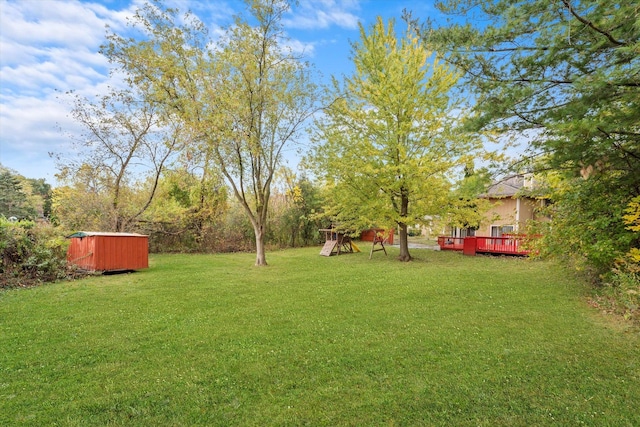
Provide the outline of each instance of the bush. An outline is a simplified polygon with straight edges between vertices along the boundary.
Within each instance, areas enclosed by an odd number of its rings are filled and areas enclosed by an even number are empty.
[[[410,237],[417,237],[422,235],[421,229],[417,228],[413,228],[409,227],[407,230],[407,235]]]
[[[59,230],[47,224],[36,224],[31,221],[25,221],[11,222],[0,216],[0,288],[32,286],[36,284],[58,280],[67,276],[66,250],[68,243]]]
[[[618,315],[635,324],[640,325],[640,266],[623,258],[617,262],[612,274],[608,275],[607,279],[602,285],[595,288],[593,296],[590,302],[592,306],[611,314]]]
[[[636,247],[631,247],[628,253],[616,260],[612,273],[609,285],[610,304],[613,311],[622,315],[627,319],[640,324],[640,249]],[[623,216],[626,229],[633,233],[634,238],[633,243],[637,245],[640,240],[638,234],[640,231],[640,195],[631,200]]]

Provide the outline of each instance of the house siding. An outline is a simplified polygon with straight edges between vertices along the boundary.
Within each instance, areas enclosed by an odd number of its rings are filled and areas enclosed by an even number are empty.
[[[524,232],[528,222],[532,220],[547,220],[547,218],[538,214],[538,210],[541,206],[541,201],[534,199],[523,197],[518,198],[490,198],[489,200],[492,205],[485,215],[485,219],[476,233],[476,235],[483,236],[491,236],[491,226],[513,226],[515,232]]]

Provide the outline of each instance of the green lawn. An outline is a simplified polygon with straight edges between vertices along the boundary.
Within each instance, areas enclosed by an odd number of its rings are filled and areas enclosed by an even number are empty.
[[[566,425],[621,426],[640,425],[640,337],[638,332],[618,327],[586,304],[585,289],[560,268],[550,263],[503,257],[465,257],[457,253],[414,250],[417,261],[403,264],[379,252],[369,261],[367,244],[361,253],[328,258],[319,256],[320,247],[268,253],[269,268],[253,268],[254,254],[192,255],[152,255],[150,269],[132,274],[107,276],[0,293],[0,425],[118,426],[271,425],[498,426]]]

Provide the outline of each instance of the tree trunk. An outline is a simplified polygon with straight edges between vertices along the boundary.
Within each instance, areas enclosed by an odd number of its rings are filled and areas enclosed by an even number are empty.
[[[114,213],[114,218],[112,222],[112,230],[109,231],[119,232],[123,232],[124,230],[124,226],[125,222],[123,217],[120,214],[117,209],[117,206],[113,205],[115,206]]]
[[[409,252],[408,241],[407,224],[403,223],[398,223],[400,231],[399,233],[400,241],[400,253],[398,257],[399,261],[407,262],[413,260]]]
[[[266,256],[264,244],[264,233],[265,235],[264,228],[265,228],[263,224],[255,224],[254,227],[255,238],[256,248],[256,259],[255,266],[266,266],[267,264],[266,260]]]
[[[408,241],[408,235],[407,231],[408,227],[405,222],[400,222],[398,223],[400,230],[400,253],[398,259],[403,262],[407,262],[413,260],[409,252]],[[400,214],[401,218],[407,218],[409,201],[408,197],[408,193],[403,187],[401,190],[401,209]]]

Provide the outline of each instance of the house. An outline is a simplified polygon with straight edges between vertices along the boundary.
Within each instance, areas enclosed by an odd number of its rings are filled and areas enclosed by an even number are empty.
[[[533,174],[519,174],[506,177],[490,185],[486,192],[478,197],[489,200],[490,208],[485,214],[485,218],[479,228],[475,231],[475,235],[482,236],[500,237],[504,234],[515,234],[525,232],[527,223],[531,221],[547,221],[548,217],[541,213],[541,209],[545,207],[547,200],[532,195],[536,185]]]
[[[489,209],[484,213],[484,217],[478,228],[452,228],[448,235],[438,237],[438,242],[441,249],[463,251],[466,237],[473,237],[473,243],[469,243],[475,251],[480,252],[518,254],[525,254],[529,252],[520,246],[520,240],[526,240],[525,236],[513,236],[518,234],[522,235],[526,233],[527,224],[531,221],[546,221],[550,220],[542,212],[542,208],[546,205],[547,200],[534,195],[536,184],[532,174],[518,174],[505,177],[489,186],[486,192],[478,197],[488,201]]]

